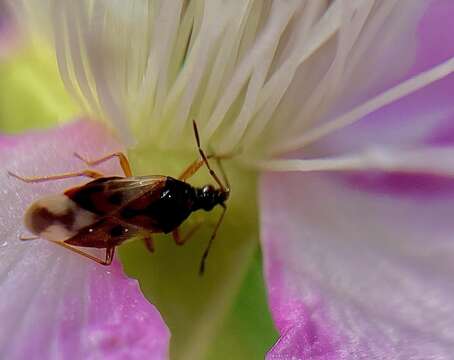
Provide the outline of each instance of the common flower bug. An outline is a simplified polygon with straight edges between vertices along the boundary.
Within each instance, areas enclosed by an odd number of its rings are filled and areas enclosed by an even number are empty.
[[[35,236],[29,237],[21,236],[20,240],[30,240],[42,238],[95,261],[103,265],[110,265],[114,256],[115,248],[132,237],[141,237],[149,251],[154,252],[152,233],[171,233],[176,244],[181,245],[195,232],[191,230],[186,236],[181,237],[179,231],[180,224],[187,219],[192,212],[199,210],[211,211],[216,205],[222,206],[222,212],[218,220],[201,259],[199,271],[203,275],[207,256],[227,208],[225,203],[229,197],[230,188],[226,175],[220,166],[225,181],[223,184],[208,162],[210,158],[220,161],[224,156],[206,155],[201,147],[197,126],[194,120],[193,129],[200,158],[187,167],[178,178],[163,175],[133,176],[127,157],[122,152],[114,153],[95,160],[88,160],[76,153],[74,155],[91,167],[116,157],[119,161],[125,176],[106,176],[96,171],[88,169],[83,171],[40,177],[24,177],[8,172],[12,176],[27,183],[34,183],[83,176],[95,179],[88,183],[68,189],[62,194],[46,196],[36,201],[27,210],[24,217],[25,226]],[[185,182],[205,164],[219,188],[209,184],[202,187],[194,187]],[[105,259],[101,259],[80,249],[79,247],[106,249]]]

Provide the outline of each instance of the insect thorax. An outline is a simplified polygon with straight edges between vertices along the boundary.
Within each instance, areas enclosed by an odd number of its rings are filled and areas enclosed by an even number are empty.
[[[154,232],[162,232],[166,233],[170,232],[179,226],[193,211],[195,199],[195,190],[191,185],[173,178],[167,176],[164,186],[160,189],[159,193],[154,193],[145,194],[122,208],[119,215],[123,220]]]

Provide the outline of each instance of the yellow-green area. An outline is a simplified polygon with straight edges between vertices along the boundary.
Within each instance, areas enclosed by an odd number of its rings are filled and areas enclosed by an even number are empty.
[[[43,43],[34,43],[33,45],[20,48],[8,58],[0,59],[0,132],[17,133],[27,129],[41,129],[54,126],[59,122],[69,120],[80,115],[80,111],[65,89],[59,74],[53,51]]]

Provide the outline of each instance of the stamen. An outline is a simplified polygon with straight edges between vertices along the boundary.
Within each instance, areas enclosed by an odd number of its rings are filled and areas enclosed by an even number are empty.
[[[285,142],[271,148],[271,154],[276,155],[299,149],[320,139],[335,131],[339,130],[360,120],[365,116],[370,113],[418,90],[448,75],[454,71],[454,57],[408,80],[403,82],[366,102],[356,107],[347,113],[314,129],[310,130],[295,138],[289,139]]]
[[[273,8],[279,6],[279,17],[271,17],[269,30],[262,35],[262,39],[258,41],[256,50],[251,50],[251,58],[245,60],[246,67],[250,66],[243,74],[245,82],[250,75],[248,83],[245,99],[239,114],[222,140],[219,150],[221,152],[229,151],[228,147],[230,143],[238,141],[242,136],[255,111],[256,103],[261,89],[264,83],[283,32],[297,9],[297,3],[287,3],[287,11],[283,11],[282,7],[283,3],[274,3]],[[222,118],[225,114],[221,114],[217,119],[212,117],[208,125],[208,129],[214,129],[214,124],[219,123]],[[232,94],[230,101],[235,99],[238,93]],[[241,87],[237,87],[237,91],[241,91]],[[208,137],[213,133],[208,132]]]
[[[300,171],[298,172],[329,171],[374,170],[398,172],[413,173],[419,173],[443,176],[454,176],[454,147],[429,147],[431,148],[413,149],[387,149],[381,148],[369,149],[360,153],[349,154],[336,157],[313,159],[287,159],[265,160],[247,160],[247,163],[263,171],[287,172]]]
[[[247,146],[252,146],[262,133],[267,125],[270,121],[281,100],[291,84],[299,67],[311,57],[315,53],[338,31],[341,24],[341,10],[340,3],[334,3],[325,13],[322,7],[322,2],[309,2],[305,8],[302,15],[300,29],[295,35],[295,46],[288,50],[287,58],[277,70],[273,73],[260,91],[260,95],[257,101],[255,118],[250,127],[245,135],[244,142]],[[321,12],[323,14],[320,19],[316,22],[317,18]]]
[[[366,115],[447,75],[454,69],[454,62],[450,61],[402,83],[328,123],[318,124],[332,108],[355,75],[354,69],[362,65],[366,52],[373,48],[377,35],[396,35],[414,27],[422,12],[420,3],[413,5],[396,0],[332,1],[310,1],[292,0],[267,3],[251,0],[226,2],[221,0],[194,2],[179,0],[167,2],[145,2],[130,0],[104,2],[88,0],[52,0],[54,4],[53,21],[59,66],[67,87],[85,108],[110,120],[128,145],[132,143],[130,132],[134,130],[137,140],[151,141],[162,147],[190,146],[188,121],[198,120],[202,138],[213,144],[216,139],[216,152],[229,152],[238,147],[262,157],[279,155],[304,146],[357,121]],[[391,28],[391,34],[382,30]]]
[[[192,107],[195,102],[197,94],[200,88],[210,66],[212,55],[215,50],[223,32],[227,25],[229,20],[233,17],[234,11],[237,7],[227,3],[223,3],[216,1],[205,2],[205,9],[206,13],[203,18],[200,31],[191,50],[188,58],[177,80],[176,87],[174,87],[169,95],[162,117],[168,119],[170,129],[167,141],[174,141],[180,137],[184,130]],[[178,97],[178,102],[176,107],[175,104]]]

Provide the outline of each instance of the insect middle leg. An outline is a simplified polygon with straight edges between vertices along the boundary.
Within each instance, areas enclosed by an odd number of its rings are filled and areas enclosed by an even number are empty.
[[[143,241],[146,247],[149,252],[154,253],[155,250],[154,245],[153,239],[151,235],[146,235],[143,237]]]
[[[126,177],[128,177],[132,176],[132,172],[129,161],[128,160],[125,154],[121,152],[115,152],[94,160],[89,160],[83,157],[79,154],[74,152],[74,156],[86,163],[88,166],[97,165],[111,159],[115,157],[117,157],[119,160],[120,165]]]
[[[202,222],[195,224],[182,238],[178,228],[172,231],[172,236],[174,240],[177,245],[182,245],[186,243],[195,233],[201,226]]]
[[[90,254],[89,253],[79,249],[62,241],[59,241],[47,240],[55,244],[63,247],[71,251],[88,258],[102,265],[109,265],[111,264],[114,257],[115,251],[115,247],[106,248],[106,252],[104,260]]]
[[[55,175],[41,176],[23,177],[9,171],[8,172],[9,175],[14,177],[24,182],[29,183],[34,183],[50,181],[69,178],[78,177],[82,176],[96,179],[104,176],[102,174],[92,170],[87,170],[82,171],[58,174]]]

